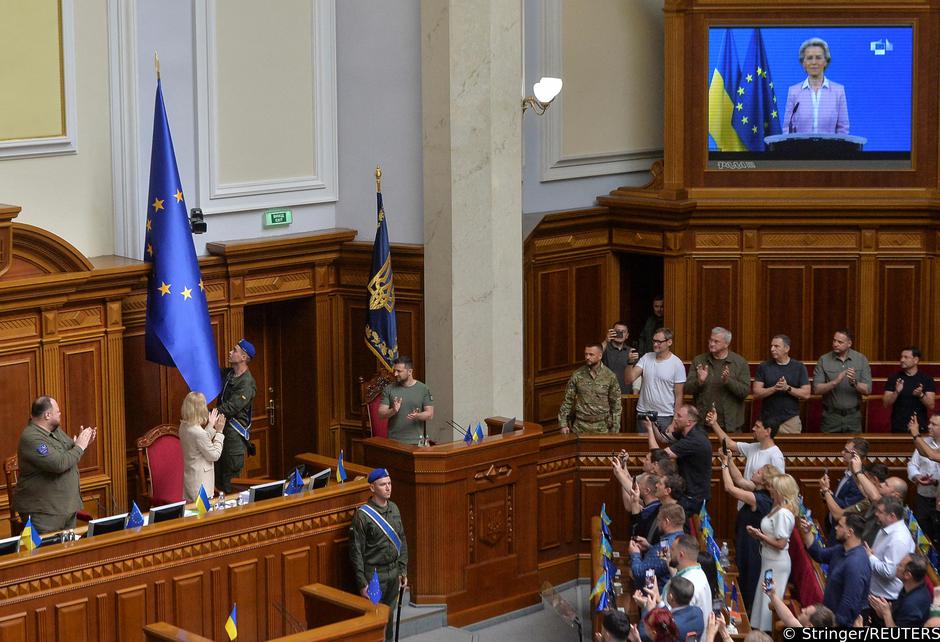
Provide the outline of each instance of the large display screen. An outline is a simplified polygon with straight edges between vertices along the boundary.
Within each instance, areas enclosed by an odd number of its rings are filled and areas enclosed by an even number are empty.
[[[913,26],[833,26],[815,27],[803,26],[709,27],[708,130],[708,168],[721,170],[752,169],[800,169],[816,167],[839,169],[898,169],[911,167],[913,54]]]

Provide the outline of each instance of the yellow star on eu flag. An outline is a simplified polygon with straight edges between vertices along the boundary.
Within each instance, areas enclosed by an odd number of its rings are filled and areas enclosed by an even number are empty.
[[[189,288],[185,288],[185,286],[181,293],[184,299],[184,300],[188,300],[192,298],[191,296],[192,290]]]
[[[747,124],[748,122],[748,118],[749,117],[745,116],[743,117],[742,118],[742,124]]]
[[[753,81],[753,75],[751,74],[747,74],[746,79],[749,83]]]
[[[773,118],[777,118],[778,116],[778,112],[775,110],[774,109],[771,113],[771,117]]]
[[[742,87],[739,87],[737,90],[738,95],[744,95],[745,91]]]
[[[147,254],[152,257],[154,253],[152,244],[148,243],[147,246]]]
[[[181,202],[183,199],[183,195],[180,189],[174,195],[176,199],[177,202]]]
[[[155,200],[152,206],[153,206],[155,212],[165,208],[163,205],[164,201],[160,199],[156,198],[155,199]]]
[[[163,284],[158,288],[162,295],[164,296],[168,294],[170,294],[171,288],[170,284],[166,284],[165,282],[160,282]]]
[[[204,284],[203,280],[201,278],[198,284],[198,285],[201,291],[203,292],[205,291]]]
[[[146,227],[147,231],[152,231],[152,220],[148,217],[146,224]]]
[[[739,103],[736,104],[736,110],[741,111],[743,108],[743,104],[739,102]]]

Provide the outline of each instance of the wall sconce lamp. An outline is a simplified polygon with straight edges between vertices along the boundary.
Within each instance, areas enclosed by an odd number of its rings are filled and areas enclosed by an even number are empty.
[[[522,100],[523,114],[529,106],[539,115],[544,114],[548,107],[561,91],[563,83],[560,78],[548,77],[542,77],[539,82],[533,84],[533,90],[534,96],[527,96]]]

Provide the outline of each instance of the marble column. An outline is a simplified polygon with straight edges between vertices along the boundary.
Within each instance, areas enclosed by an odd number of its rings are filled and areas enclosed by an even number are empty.
[[[523,416],[523,328],[521,191],[522,3],[517,0],[421,0],[425,283],[425,337],[426,373],[421,373],[435,396],[435,419],[429,433],[440,442],[454,438],[445,421],[450,418],[464,425],[492,415]]]

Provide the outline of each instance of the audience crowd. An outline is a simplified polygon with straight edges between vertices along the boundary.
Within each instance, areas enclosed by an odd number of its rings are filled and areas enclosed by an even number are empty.
[[[611,355],[585,374],[597,378],[607,362],[623,370],[614,373],[625,391],[638,390],[637,431],[646,434],[649,449],[642,459],[643,471],[633,476],[627,468],[628,452],[612,457],[612,470],[630,520],[627,573],[640,621],[634,624],[619,610],[608,611],[597,639],[666,642],[690,638],[730,640],[741,611],[747,611],[751,632],[746,640],[766,640],[776,624],[786,627],[940,627],[940,586],[935,586],[938,561],[934,546],[940,526],[937,489],[940,478],[940,413],[934,415],[935,381],[918,367],[922,354],[915,346],[901,351],[899,371],[886,380],[883,404],[890,412],[891,432],[909,433],[914,442],[905,480],[870,459],[870,441],[848,434],[842,453],[844,469],[831,479],[827,469],[818,480],[799,482],[786,472],[786,457],[774,437],[801,432],[800,402],[815,394],[822,397],[821,431],[829,433],[860,433],[862,426],[862,399],[872,391],[872,371],[867,357],[853,349],[853,334],[846,328],[834,332],[831,350],[818,358],[812,376],[804,364],[789,356],[791,340],[783,334],[771,339],[770,359],[760,364],[752,382],[747,361],[730,349],[732,332],[720,327],[712,329],[707,352],[693,358],[687,372],[671,349],[673,333],[662,325],[662,300],[659,296],[642,335],[645,352],[629,348],[626,324],[617,321],[600,351]],[[711,475],[714,458],[720,462],[720,487],[737,505],[732,549],[713,550],[702,530],[712,493]],[[747,396],[762,403],[751,428],[752,440],[740,439]],[[803,497],[817,491],[827,510],[825,515],[812,515]],[[577,433],[577,397],[561,411],[573,414],[572,430]],[[736,584],[729,597],[717,582]],[[708,433],[716,436],[717,453]]]

